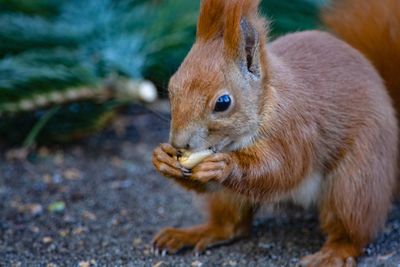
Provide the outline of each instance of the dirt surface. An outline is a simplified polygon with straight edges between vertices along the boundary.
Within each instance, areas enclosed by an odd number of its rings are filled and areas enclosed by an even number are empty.
[[[6,160],[3,147],[0,159],[0,266],[194,266],[293,266],[301,256],[316,251],[323,242],[323,236],[318,227],[317,217],[314,213],[295,209],[278,211],[272,216],[263,212],[256,218],[252,236],[231,244],[210,249],[203,255],[195,257],[189,249],[175,256],[155,256],[151,253],[149,244],[154,234],[162,227],[192,225],[203,220],[192,194],[182,190],[156,173],[150,164],[151,152],[158,143],[166,141],[168,134],[168,123],[148,110],[134,106],[125,116],[119,119],[113,127],[84,141],[64,147],[39,148],[28,156],[27,160]],[[383,231],[372,245],[368,247],[361,258],[359,266],[400,266],[400,202],[394,208]],[[169,117],[164,107],[163,117]]]

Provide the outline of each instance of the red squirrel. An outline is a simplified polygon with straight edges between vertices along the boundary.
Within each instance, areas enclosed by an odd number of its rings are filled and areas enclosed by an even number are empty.
[[[170,80],[169,91],[172,118],[169,143],[160,145],[153,152],[153,165],[163,175],[173,179],[186,188],[203,193],[207,200],[209,219],[203,224],[184,229],[167,228],[158,233],[153,240],[154,249],[168,253],[175,253],[184,247],[194,247],[195,252],[201,252],[210,246],[249,234],[254,213],[262,203],[278,203],[290,201],[306,207],[315,206],[319,211],[321,228],[328,237],[322,248],[314,254],[303,257],[298,264],[302,266],[355,266],[357,257],[383,226],[395,194],[395,188],[399,183],[397,172],[398,162],[398,127],[394,109],[383,80],[368,58],[382,74],[396,101],[400,101],[399,90],[400,44],[400,15],[394,16],[400,9],[398,0],[371,1],[359,0],[338,0],[324,14],[324,19],[333,31],[348,43],[323,31],[308,31],[289,34],[267,44],[267,22],[258,12],[259,0],[202,0],[195,43],[180,67]],[[194,153],[212,148],[214,153],[189,170],[181,165],[178,156],[187,151]],[[395,60],[396,71],[382,60]],[[350,30],[360,28],[360,36]],[[390,37],[396,47],[388,47]],[[379,24],[386,19],[388,25]],[[365,42],[365,49],[358,47]]]

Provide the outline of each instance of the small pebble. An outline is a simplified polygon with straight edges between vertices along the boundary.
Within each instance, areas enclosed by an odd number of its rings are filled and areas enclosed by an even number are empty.
[[[386,261],[394,255],[397,253],[394,251],[393,252],[383,255],[379,255],[378,258],[378,260],[382,261]]]
[[[64,171],[63,176],[68,180],[76,180],[81,178],[82,174],[78,169],[72,168],[70,169],[66,169],[68,170]]]
[[[160,261],[158,262],[151,267],[160,267],[164,265],[165,265],[163,261]]]
[[[90,262],[88,261],[80,261],[78,265],[80,267],[90,267]]]
[[[140,238],[135,238],[133,241],[133,245],[136,247],[140,246],[142,243],[142,239]]]
[[[41,157],[45,157],[49,156],[50,152],[48,148],[44,147],[40,147],[38,150],[38,155]]]
[[[83,211],[82,216],[85,220],[92,220],[92,221],[97,219],[96,215],[93,213],[89,211]]]
[[[65,237],[68,236],[69,232],[67,229],[61,229],[60,231],[59,229],[59,234],[61,237]]]
[[[74,229],[72,233],[74,234],[72,235],[79,235],[87,231],[88,229],[85,227],[78,227]]]
[[[231,266],[237,266],[237,262],[233,260],[231,260],[227,263]]]
[[[191,266],[194,267],[200,267],[204,264],[203,263],[197,260],[193,262],[192,261]]]
[[[43,213],[43,209],[42,205],[34,203],[30,204],[28,204],[19,206],[18,209],[19,211],[24,213],[26,212],[34,216],[35,216],[39,215]]]
[[[265,249],[271,249],[273,246],[273,244],[269,243],[260,243],[259,242],[258,247]]]
[[[48,244],[52,242],[53,240],[51,237],[47,236],[43,238],[42,241],[44,244]]]

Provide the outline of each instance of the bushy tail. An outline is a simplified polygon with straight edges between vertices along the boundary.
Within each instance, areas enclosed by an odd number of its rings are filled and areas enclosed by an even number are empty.
[[[392,98],[399,117],[400,113],[400,0],[333,0],[332,5],[325,9],[322,15],[322,19],[327,26],[332,31],[339,37],[363,53],[370,60],[381,75]],[[397,191],[400,199],[400,178]]]
[[[390,93],[394,100],[397,110],[400,111],[400,0],[333,0],[333,4],[323,12],[323,20],[328,27],[342,39],[363,53],[375,66],[383,78]]]

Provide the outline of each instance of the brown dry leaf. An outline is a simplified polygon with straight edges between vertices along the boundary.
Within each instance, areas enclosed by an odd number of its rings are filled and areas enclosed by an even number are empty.
[[[71,180],[76,180],[81,178],[82,176],[82,174],[78,169],[74,168],[70,168],[72,169],[68,169],[64,171],[63,175],[66,179]]]
[[[111,158],[111,164],[115,167],[120,168],[123,164],[123,160],[120,158],[115,156]]]
[[[43,211],[43,206],[39,204],[35,203],[29,203],[31,204],[27,204],[19,206],[18,207],[18,211],[22,213],[28,213],[34,216],[36,215],[40,215]]]
[[[97,218],[95,214],[89,211],[83,211],[82,216],[85,220],[96,220]]]
[[[126,116],[118,116],[114,121],[112,125],[112,127],[114,131],[118,137],[123,137],[125,134],[126,136],[126,129],[130,124],[131,118],[130,118]]]
[[[85,227],[78,227],[74,229],[72,233],[75,235],[79,235],[87,231],[87,228]]]
[[[52,182],[52,178],[50,174],[46,174],[42,176],[42,179],[44,183],[48,184]]]
[[[49,156],[50,152],[48,148],[46,147],[40,147],[38,150],[38,155],[41,157],[45,157]]]
[[[6,159],[9,161],[17,160],[22,161],[26,159],[30,151],[26,148],[18,148],[16,149],[12,149],[8,150],[5,154]]]

